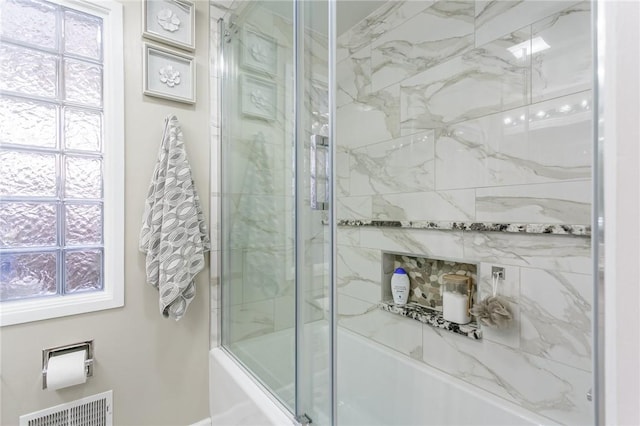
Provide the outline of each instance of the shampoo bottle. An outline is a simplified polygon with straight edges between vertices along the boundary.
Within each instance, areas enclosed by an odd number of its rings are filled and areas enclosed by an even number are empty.
[[[403,268],[397,268],[394,272],[391,279],[391,287],[394,304],[399,305],[405,305],[408,299],[410,290],[410,283],[409,278],[406,272]]]

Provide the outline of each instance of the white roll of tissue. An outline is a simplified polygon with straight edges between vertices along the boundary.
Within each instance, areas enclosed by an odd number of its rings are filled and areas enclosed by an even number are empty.
[[[57,356],[51,357],[48,362],[47,371],[47,389],[54,390],[76,385],[81,384],[86,382],[85,365],[85,350],[81,350]]]

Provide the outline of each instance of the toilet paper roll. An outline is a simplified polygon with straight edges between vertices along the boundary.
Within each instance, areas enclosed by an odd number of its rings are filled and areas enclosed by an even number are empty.
[[[48,362],[47,373],[47,389],[54,390],[84,383],[86,382],[85,365],[85,350],[81,350],[57,356],[51,357]]]

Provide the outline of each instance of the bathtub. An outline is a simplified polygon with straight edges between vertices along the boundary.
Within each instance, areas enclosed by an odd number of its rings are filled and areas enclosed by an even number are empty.
[[[464,425],[508,426],[523,425],[556,425],[550,419],[542,417],[480,389],[471,386],[462,381],[340,327],[338,334],[338,426],[400,426],[419,425],[423,426]],[[211,353],[211,414],[213,426],[248,425],[263,426],[268,425],[287,426],[292,424],[292,415],[270,395],[266,395],[263,388],[247,375],[246,371],[223,349],[214,349]],[[253,339],[246,344],[264,346],[269,342],[269,348],[286,348],[293,336],[293,330],[286,330]],[[263,371],[276,367],[286,354],[278,354],[276,350],[262,351]],[[319,334],[326,336],[326,326],[321,324],[322,330]],[[315,419],[314,424],[322,425],[321,419]]]

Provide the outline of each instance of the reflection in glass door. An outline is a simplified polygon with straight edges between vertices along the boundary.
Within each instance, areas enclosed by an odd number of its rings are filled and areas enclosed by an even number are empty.
[[[222,230],[222,343],[278,400],[303,421],[305,415],[315,424],[331,424],[330,256],[331,248],[329,207],[330,181],[328,126],[327,2],[246,1],[225,17],[221,43],[223,58],[222,93]]]

